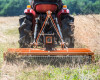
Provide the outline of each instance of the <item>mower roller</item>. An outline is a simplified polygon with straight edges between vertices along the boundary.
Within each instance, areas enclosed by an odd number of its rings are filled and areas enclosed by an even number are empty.
[[[20,48],[16,49],[7,49],[9,50],[5,53],[4,54],[4,59],[7,60],[9,55],[20,55],[21,57],[24,56],[30,57],[39,58],[39,57],[44,59],[45,58],[56,58],[65,59],[65,61],[70,58],[77,58],[73,60],[75,60],[79,58],[79,57],[82,59],[87,59],[84,61],[88,61],[90,62],[94,60],[94,53],[89,50],[90,49],[80,48],[74,48],[74,29],[75,27],[73,23],[74,23],[74,18],[69,15],[69,10],[68,10],[66,5],[63,5],[60,1],[60,3],[55,0],[55,2],[50,2],[50,0],[48,4],[48,0],[44,3],[45,2],[39,1],[40,2],[34,0],[34,3],[31,2],[31,5],[28,5],[24,12],[26,14],[25,16],[21,16],[19,20],[20,24],[19,30],[20,38],[19,42]],[[10,57],[12,58],[14,56]]]

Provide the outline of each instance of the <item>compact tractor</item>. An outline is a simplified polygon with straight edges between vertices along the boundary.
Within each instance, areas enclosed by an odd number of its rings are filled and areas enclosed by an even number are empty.
[[[70,14],[70,12],[66,5],[63,4],[61,0],[29,0],[30,4],[31,5],[27,5],[27,9],[24,10],[25,15],[21,15],[19,21],[20,25],[19,30],[20,38],[19,42],[20,48],[18,49],[8,49],[8,53],[7,51],[4,55],[5,60],[8,54],[15,54],[23,56],[44,57],[42,56],[49,57],[60,57],[64,58],[73,57],[84,57],[82,58],[88,57],[88,60],[91,61],[94,59],[94,53],[87,49],[83,48],[74,48],[74,27],[75,29],[74,23],[74,19]]]

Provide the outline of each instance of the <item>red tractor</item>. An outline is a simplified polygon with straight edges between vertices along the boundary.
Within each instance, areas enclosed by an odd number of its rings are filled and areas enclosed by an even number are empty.
[[[48,46],[51,50],[54,46],[58,46],[62,44],[63,43],[65,48],[66,45],[66,47],[73,48],[74,46],[74,27],[73,22],[74,24],[74,18],[70,16],[69,11],[69,10],[66,5],[63,4],[61,0],[35,0],[33,1],[31,0],[29,1],[31,5],[28,5],[24,12],[25,14],[25,16],[21,16],[19,20],[20,24],[19,30],[20,36],[20,38],[19,43],[21,48],[32,48],[37,43],[38,46],[46,47],[47,50]],[[44,39],[44,36],[48,36],[48,35],[53,37],[53,43],[49,46],[50,45],[46,45],[46,43]],[[47,13],[51,15],[54,22],[54,25],[50,18],[45,21],[46,20],[47,14]],[[44,23],[45,22],[45,28],[42,29],[42,27]],[[58,32],[56,29],[57,26]],[[38,42],[35,41],[38,39]],[[50,40],[49,38],[48,41]],[[55,26],[56,24],[56,28]],[[40,32],[41,30],[41,34]],[[41,36],[38,36],[39,35]]]

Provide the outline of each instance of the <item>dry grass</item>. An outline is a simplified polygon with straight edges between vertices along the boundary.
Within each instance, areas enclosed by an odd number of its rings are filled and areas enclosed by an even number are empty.
[[[18,17],[0,17],[0,80],[100,80],[100,57],[96,58],[98,62],[94,64],[87,65],[81,66],[78,65],[77,67],[69,67],[68,65],[60,66],[62,67],[57,67],[49,65],[35,65],[31,67],[26,66],[26,64],[24,62],[16,64],[6,64],[6,62],[3,62],[3,52],[7,50],[7,48],[17,48],[18,46],[18,39],[19,35],[17,29],[19,26],[18,21]],[[100,52],[100,15],[83,15],[85,16],[80,15],[79,16],[75,16],[75,31],[76,47],[86,47],[99,54]]]
[[[18,20],[20,18],[16,17],[0,17],[0,41],[1,43],[14,42],[12,41],[16,42],[18,39],[18,29],[17,29],[19,25]],[[15,33],[15,31],[17,33],[17,37]]]
[[[76,43],[80,43],[81,44],[85,46],[83,47],[86,47],[90,49],[95,52],[96,50],[96,53],[100,53],[100,15],[83,15],[85,16],[80,15],[79,16],[75,16],[75,37]]]

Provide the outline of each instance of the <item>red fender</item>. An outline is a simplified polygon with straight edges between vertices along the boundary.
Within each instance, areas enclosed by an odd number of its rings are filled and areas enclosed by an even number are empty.
[[[61,14],[69,14],[69,9],[63,9],[59,11],[57,15],[58,19],[59,18]]]
[[[24,12],[26,14],[32,14],[35,18],[36,16],[36,12],[32,9],[25,9]]]

